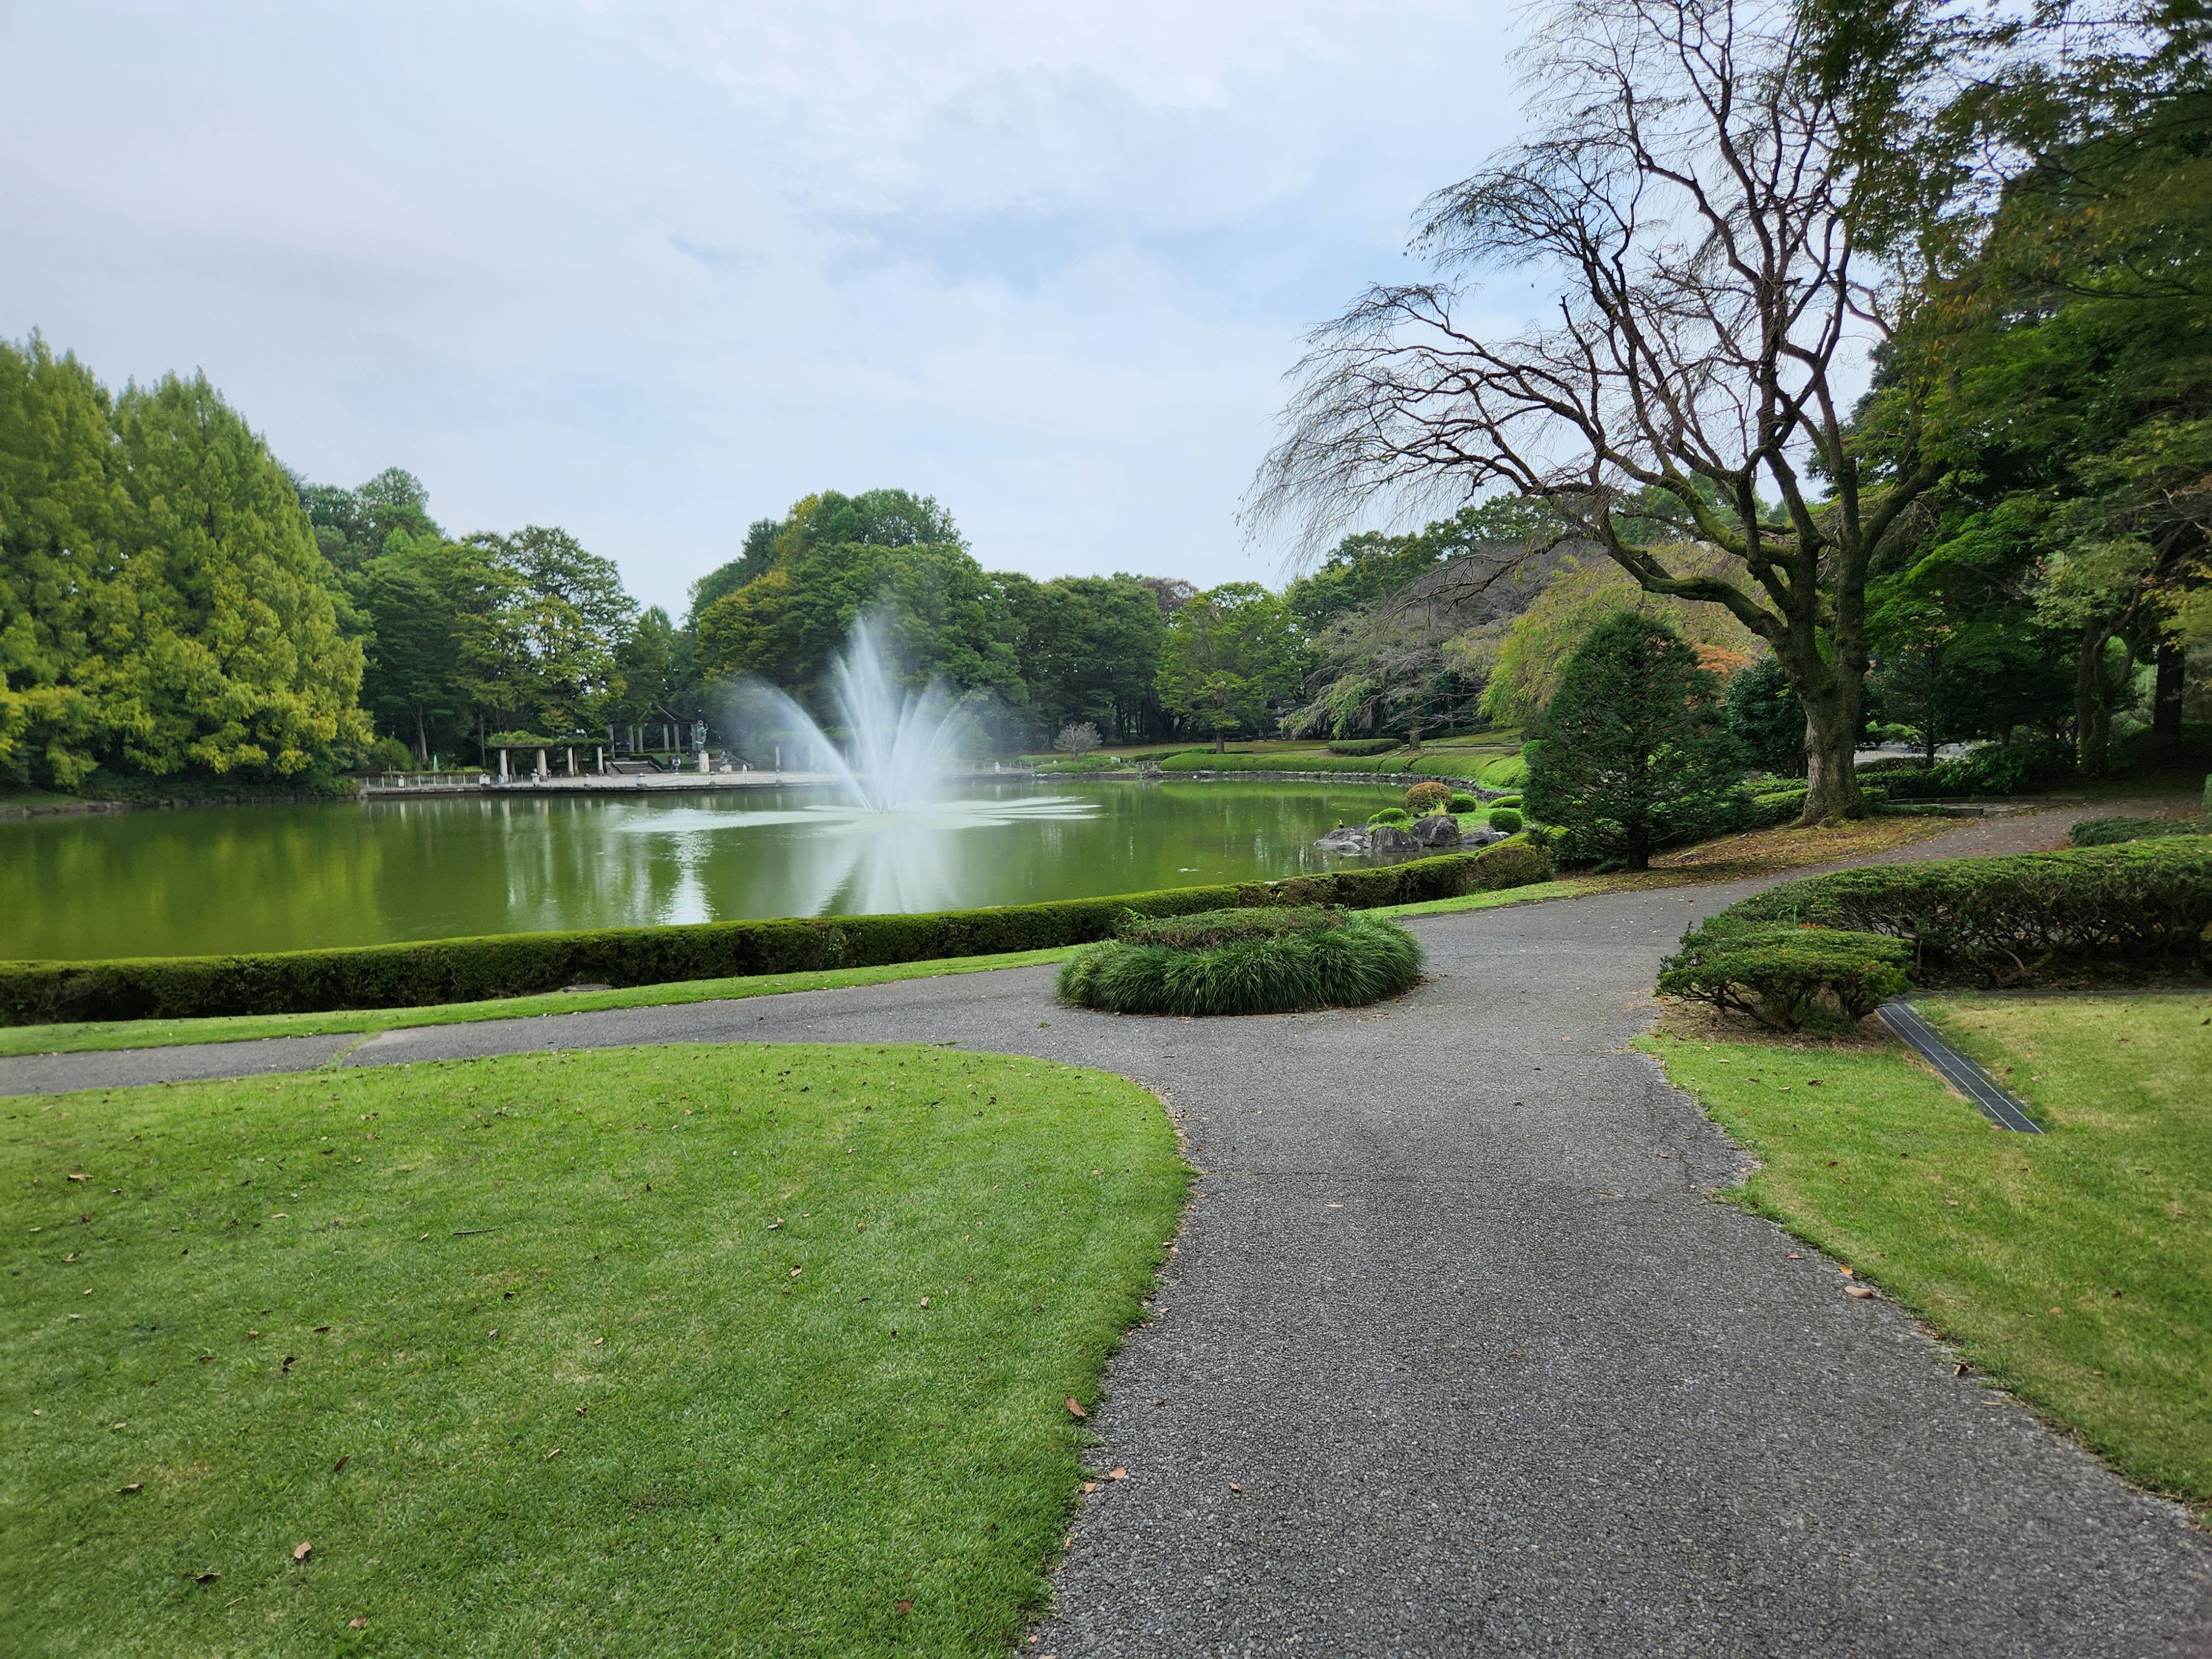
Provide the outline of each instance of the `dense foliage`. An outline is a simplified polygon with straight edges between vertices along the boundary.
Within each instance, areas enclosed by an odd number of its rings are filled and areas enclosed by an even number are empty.
[[[185,771],[277,780],[295,778],[366,740],[368,725],[356,708],[363,658],[341,625],[339,594],[287,476],[259,439],[203,379],[168,378],[111,396],[80,363],[34,338],[22,348],[0,342],[0,778],[69,788],[102,767],[163,775]]]

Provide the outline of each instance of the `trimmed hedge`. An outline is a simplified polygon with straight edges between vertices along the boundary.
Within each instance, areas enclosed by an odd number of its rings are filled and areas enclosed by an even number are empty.
[[[1961,797],[2001,797],[2043,790],[2072,782],[2075,776],[2072,753],[2063,745],[2033,740],[2006,745],[1985,744],[1964,755],[1929,764],[1917,757],[1884,757],[1859,767],[1861,777],[1879,777],[1899,799],[1949,799]]]
[[[2077,847],[2105,846],[2178,836],[2203,836],[2212,833],[2212,817],[2172,819],[2153,819],[2117,817],[2077,822],[2069,831],[2069,840]]]
[[[1784,884],[1741,902],[1684,938],[1686,955],[1710,948],[1707,942],[1756,923],[1785,922],[1887,935],[1912,944],[1914,983],[1975,982],[2012,984],[2090,970],[2161,971],[2204,965],[2212,921],[2212,840],[2173,837],[2142,842],[2047,853],[1868,866]]]
[[[1386,738],[1332,741],[1325,746],[1330,755],[1364,757],[1384,754],[1402,746],[1396,738]]]
[[[1716,929],[1710,926],[1685,939],[1685,951],[1665,962],[1656,986],[1661,994],[1706,1002],[1725,1012],[1747,1015],[1773,1029],[1794,1031],[1809,1023],[1853,1025],[1905,988],[1910,943],[1887,935],[1823,928],[1790,923],[1769,923]]]
[[[1267,911],[1217,911],[1176,923],[1133,921],[1117,938],[1085,949],[1062,967],[1057,991],[1062,1001],[1108,1012],[1194,1017],[1265,1014],[1367,1005],[1418,984],[1423,967],[1420,945],[1405,929],[1390,921],[1321,906]]]
[[[1274,882],[1168,890],[1143,894],[933,914],[745,921],[531,933],[306,951],[78,962],[0,962],[0,1024],[18,1024],[416,1006],[544,993],[585,981],[621,987],[985,955],[1087,943],[1107,938],[1127,915],[1173,915],[1231,907],[1332,904],[1366,909],[1549,880],[1552,864],[1540,849],[1509,842],[1484,850]]]

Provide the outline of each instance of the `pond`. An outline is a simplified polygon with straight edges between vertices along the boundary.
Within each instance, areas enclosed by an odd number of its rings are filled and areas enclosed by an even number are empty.
[[[1074,781],[975,785],[933,807],[884,815],[852,812],[825,791],[780,790],[617,799],[517,792],[402,801],[147,811],[118,815],[43,817],[0,825],[0,957],[73,959],[310,948],[531,931],[759,917],[959,908],[1291,876],[1341,866],[1312,842],[1340,818],[1356,822],[1400,797],[1389,787],[1317,783]]]

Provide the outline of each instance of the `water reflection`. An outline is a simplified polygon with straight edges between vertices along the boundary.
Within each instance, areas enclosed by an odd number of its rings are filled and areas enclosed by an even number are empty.
[[[1280,877],[1334,866],[1311,842],[1340,817],[1358,821],[1396,793],[1376,787],[1248,783],[984,783],[946,800],[902,811],[861,813],[826,789],[652,800],[501,795],[374,804],[197,809],[0,823],[0,957],[81,957],[298,948],[523,931],[767,916],[959,908]]]

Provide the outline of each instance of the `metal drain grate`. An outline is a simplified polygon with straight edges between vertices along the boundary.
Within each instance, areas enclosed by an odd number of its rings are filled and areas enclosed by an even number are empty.
[[[2004,1128],[2027,1133],[2043,1133],[2042,1127],[2029,1116],[2023,1103],[1996,1081],[1979,1065],[1948,1045],[1908,1001],[1898,1000],[1883,1004],[1877,1012],[1885,1024],[1923,1056],[1987,1117]]]

